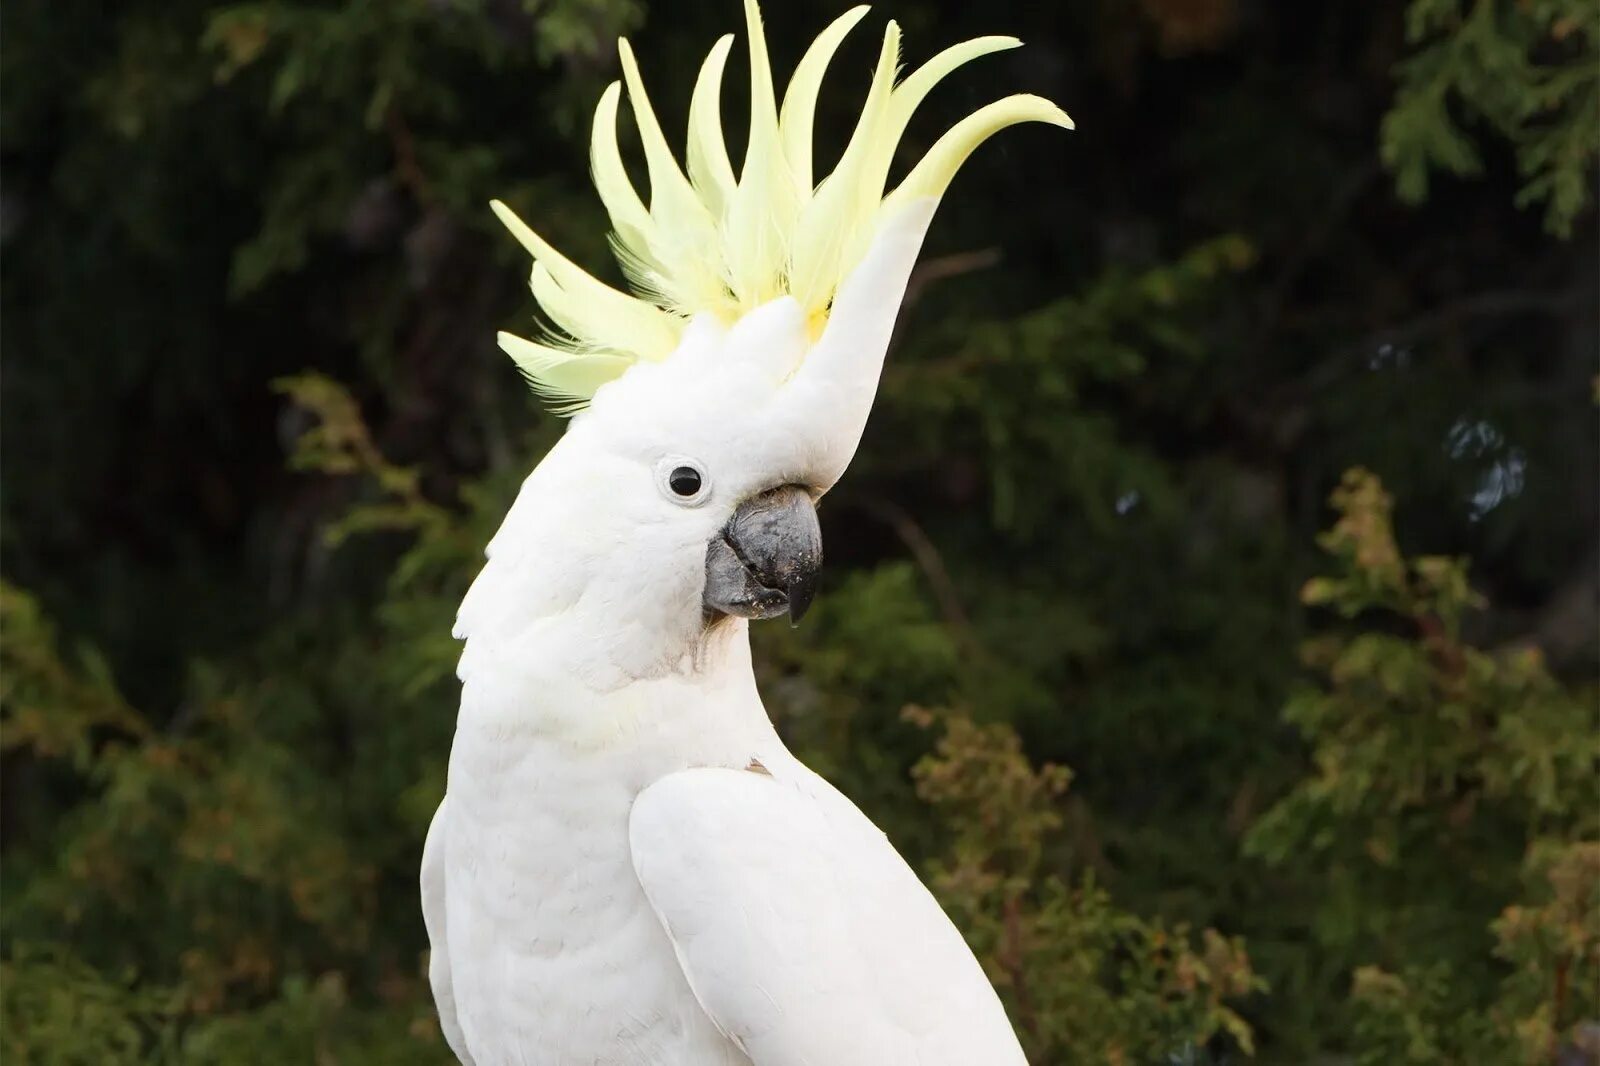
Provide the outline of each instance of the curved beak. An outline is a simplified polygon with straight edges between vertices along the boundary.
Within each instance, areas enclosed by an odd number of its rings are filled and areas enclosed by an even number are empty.
[[[819,521],[808,490],[788,484],[744,501],[707,549],[703,606],[707,613],[765,620],[787,612],[796,625],[812,603],[822,562],[822,543]]]

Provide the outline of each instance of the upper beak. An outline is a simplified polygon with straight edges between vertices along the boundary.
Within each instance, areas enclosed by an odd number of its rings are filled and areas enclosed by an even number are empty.
[[[822,562],[822,542],[819,522],[809,492],[800,486],[788,485],[767,491],[742,503],[718,536],[708,544],[703,605],[707,611],[749,618],[772,618],[787,611],[792,623],[798,623],[812,602]]]

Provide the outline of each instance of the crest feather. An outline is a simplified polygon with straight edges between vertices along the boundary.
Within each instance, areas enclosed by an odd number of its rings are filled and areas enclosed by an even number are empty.
[[[792,175],[803,195],[809,195],[812,185],[813,128],[816,104],[822,80],[833,57],[844,38],[869,10],[868,5],[858,5],[838,18],[819,35],[800,60],[785,92],[779,122],[781,144]]]
[[[653,259],[650,251],[655,232],[655,225],[648,209],[635,190],[623,164],[617,138],[616,122],[622,84],[613,81],[603,93],[596,109],[591,140],[591,171],[596,190],[612,222],[615,239],[642,266],[660,276],[666,268]]]
[[[553,411],[559,414],[573,413],[585,406],[601,386],[621,375],[633,362],[625,357],[605,354],[581,354],[537,344],[502,331],[498,336],[500,347],[511,357],[537,394],[549,402]]]
[[[721,123],[721,89],[725,64],[734,39],[733,34],[726,34],[716,42],[703,64],[694,89],[689,110],[686,162],[691,183],[714,215],[719,217],[731,196],[736,180],[728,155]]]

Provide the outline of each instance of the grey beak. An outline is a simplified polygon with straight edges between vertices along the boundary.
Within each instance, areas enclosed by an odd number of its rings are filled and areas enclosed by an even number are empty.
[[[822,542],[819,522],[808,490],[788,484],[742,502],[722,531],[708,544],[703,605],[707,612],[757,619],[772,618],[787,611],[793,624],[797,624],[812,602],[822,562]]]

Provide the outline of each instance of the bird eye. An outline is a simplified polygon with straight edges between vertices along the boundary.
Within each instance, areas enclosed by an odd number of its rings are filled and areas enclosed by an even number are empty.
[[[702,484],[702,478],[699,472],[690,466],[678,466],[671,471],[668,480],[669,486],[674,493],[681,497],[692,497],[699,492]]]
[[[662,495],[676,504],[687,507],[699,506],[710,497],[711,479],[706,473],[704,465],[696,459],[681,455],[667,455],[658,460],[655,470],[656,483]]]

